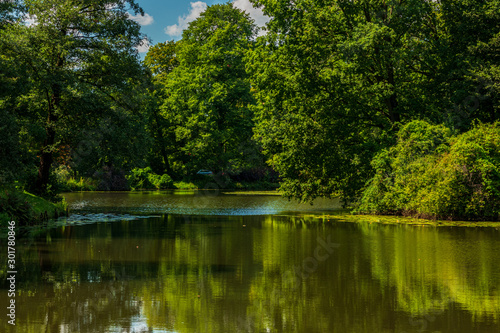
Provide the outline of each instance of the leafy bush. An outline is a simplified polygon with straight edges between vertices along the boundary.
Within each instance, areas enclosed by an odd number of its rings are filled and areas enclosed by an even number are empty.
[[[184,181],[180,181],[178,182],[174,182],[174,187],[178,189],[185,190],[193,190],[198,189],[198,186],[193,183],[194,182]]]
[[[150,173],[149,175],[148,173],[148,179],[149,181],[155,188],[160,189],[166,189],[173,188],[173,181],[170,176],[166,174],[160,175],[154,173]]]
[[[131,173],[127,178],[129,185],[132,189],[147,189],[154,188],[154,186],[149,180],[149,179],[148,175],[153,172],[152,171],[150,167],[145,167],[147,168],[134,168],[131,172]]]
[[[422,176],[429,163],[435,158],[434,153],[443,151],[448,148],[448,142],[452,135],[449,129],[441,125],[432,125],[422,121],[414,121],[404,126],[398,133],[398,143],[394,146],[383,150],[375,156],[371,163],[376,172],[363,193],[359,210],[365,212],[383,214],[407,214],[409,202],[412,194],[420,184],[408,181],[414,175]]]
[[[0,212],[2,215],[2,223],[4,223],[5,218],[10,219],[15,219],[18,225],[26,225],[30,223],[32,219],[33,212],[31,206],[26,199],[20,192],[14,191],[4,191],[0,196]]]
[[[57,180],[58,188],[61,192],[84,191],[95,191],[97,188],[97,181],[91,178],[87,177],[80,177],[76,178],[71,176],[68,167],[64,166],[60,166],[60,167],[56,169],[55,173]]]
[[[402,128],[398,134],[398,141],[396,145],[379,153],[371,162],[376,172],[374,177],[368,183],[359,204],[358,211],[369,213],[414,215],[430,218],[463,219],[481,219],[498,220],[500,212],[500,123],[478,125],[470,131],[454,137],[448,129],[441,125],[434,126],[422,121],[414,121]]]
[[[174,187],[173,181],[170,176],[166,174],[161,175],[155,174],[149,166],[145,168],[134,168],[131,172],[131,174],[127,177],[129,184],[132,189],[150,189],[154,188],[159,189],[166,189]]]
[[[439,163],[429,167],[427,174],[428,181],[432,181],[433,186],[428,193],[420,192],[417,202],[424,213],[444,217],[460,217],[468,219],[480,219],[497,220],[500,216],[500,123],[477,126],[471,130],[459,136],[452,142],[449,153],[441,155]]]
[[[71,177],[70,178],[66,180],[65,187],[63,188],[67,191],[95,191],[97,188],[96,181],[90,178],[84,177],[79,177],[79,180],[74,179],[76,178]]]

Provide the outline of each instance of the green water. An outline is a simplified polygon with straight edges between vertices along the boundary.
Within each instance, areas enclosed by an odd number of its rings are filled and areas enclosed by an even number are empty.
[[[0,332],[321,332],[455,332],[500,332],[500,230],[496,228],[433,227],[337,222],[330,217],[337,203],[326,200],[318,201],[314,206],[297,204],[273,196],[248,196],[177,194],[84,193],[67,195],[67,199],[75,214],[55,227],[38,232],[36,236],[20,239],[17,245],[17,263],[16,330],[6,323],[7,289],[5,265],[1,265]],[[0,245],[0,261],[6,262],[6,243]],[[330,220],[317,217],[327,213]]]

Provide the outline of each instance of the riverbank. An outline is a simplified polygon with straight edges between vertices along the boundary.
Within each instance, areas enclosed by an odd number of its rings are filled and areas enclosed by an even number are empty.
[[[0,226],[6,226],[9,220],[14,220],[19,225],[32,225],[67,214],[67,205],[64,199],[57,203],[50,202],[42,198],[25,191],[9,190],[4,190],[0,192]]]
[[[225,190],[236,191],[275,191],[279,186],[279,184],[267,181],[258,181],[248,182],[242,181],[238,182],[232,181],[218,181],[209,176],[205,176],[194,179],[172,181],[171,185],[165,188],[160,188],[163,190],[188,190],[217,189],[217,188]],[[96,180],[89,178],[80,177],[78,180],[74,178],[61,179],[59,185],[61,192],[100,191]],[[160,189],[148,186],[144,188],[139,187],[135,188],[130,185],[125,188],[131,191],[154,190],[158,190]]]

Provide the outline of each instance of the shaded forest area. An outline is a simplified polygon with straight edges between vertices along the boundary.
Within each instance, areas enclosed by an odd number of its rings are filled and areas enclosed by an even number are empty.
[[[70,190],[125,190],[137,188],[171,188],[184,186],[235,188],[258,182],[266,188],[279,181],[281,193],[306,202],[318,197],[338,197],[361,213],[398,214],[435,218],[498,220],[500,212],[500,127],[499,122],[500,58],[500,0],[358,0],[311,0],[253,0],[270,18],[263,36],[248,15],[229,3],[211,6],[184,31],[182,39],[153,45],[142,62],[136,49],[147,40],[128,13],[144,14],[134,0],[26,0],[0,2],[0,162],[2,185],[8,192],[24,190],[56,201],[60,192]],[[212,176],[198,175],[200,169],[212,171]]]

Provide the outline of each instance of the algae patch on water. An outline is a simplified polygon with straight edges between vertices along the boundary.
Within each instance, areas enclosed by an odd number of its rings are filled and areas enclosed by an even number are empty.
[[[320,219],[324,222],[337,223],[343,222],[366,223],[391,224],[392,225],[403,225],[420,226],[447,227],[451,226],[458,227],[489,227],[500,228],[500,222],[480,221],[458,221],[436,220],[429,220],[412,217],[392,216],[368,215],[356,215],[343,211],[339,211],[338,213],[318,215],[305,215],[314,219]]]

